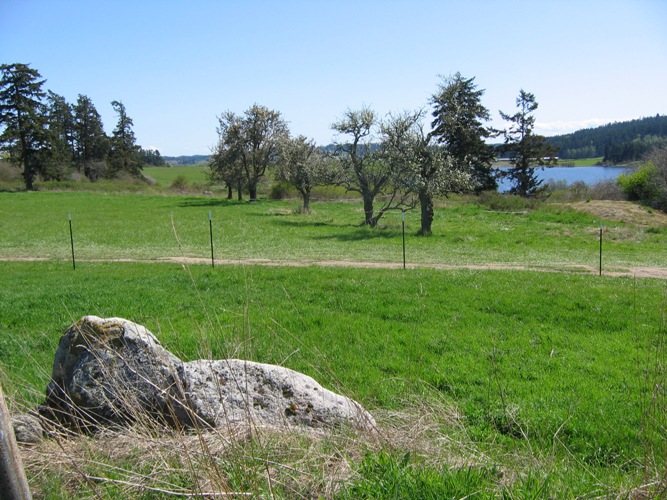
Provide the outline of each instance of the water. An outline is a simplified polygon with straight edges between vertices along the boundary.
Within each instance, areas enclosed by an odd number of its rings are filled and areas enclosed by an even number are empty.
[[[616,179],[619,175],[633,170],[628,167],[611,167],[589,166],[587,167],[551,167],[547,168],[541,167],[536,167],[536,172],[538,179],[543,180],[545,184],[552,180],[556,182],[563,181],[570,185],[576,182],[583,182],[590,186],[602,181]],[[508,191],[511,185],[508,179],[501,179],[498,183],[499,184],[498,191],[503,192]],[[511,167],[499,167],[498,170],[507,170]]]

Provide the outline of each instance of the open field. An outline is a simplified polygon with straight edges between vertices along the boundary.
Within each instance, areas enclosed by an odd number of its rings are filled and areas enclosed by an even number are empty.
[[[392,213],[376,231],[361,227],[358,203],[315,203],[312,216],[296,215],[297,202],[237,203],[210,197],[42,192],[0,195],[0,290],[0,380],[15,409],[41,400],[61,331],[81,315],[122,316],[148,326],[166,347],[184,359],[236,357],[284,365],[311,375],[326,386],[356,398],[378,418],[381,440],[333,433],[324,438],[297,436],[234,441],[236,453],[221,451],[213,456],[230,490],[291,499],[316,494],[346,498],[434,498],[467,496],[519,498],[650,497],[664,491],[667,428],[665,384],[667,281],[610,275],[636,267],[667,268],[667,230],[656,213],[624,222],[621,212],[604,217],[604,277],[579,272],[597,268],[599,216],[556,205],[512,214],[453,200],[437,209],[433,238],[415,237],[417,213],[406,214],[408,264],[480,267],[476,269],[402,268],[400,217]],[[191,491],[202,491],[184,457],[145,459],[155,445],[143,433],[140,439],[109,438],[109,448],[84,440],[67,441],[80,465],[47,443],[25,452],[32,486],[46,497],[79,496],[152,497],[161,495],[113,480],[152,485],[161,462],[169,481]],[[217,258],[230,260],[261,259],[307,264],[323,260],[398,266],[398,269],[313,266],[184,265],[161,262],[166,257],[210,258],[208,211],[213,213]],[[72,213],[78,269],[71,268],[67,212]],[[565,273],[480,269],[513,266]],[[81,465],[89,476],[105,477],[97,487],[86,480]],[[275,484],[266,479],[268,461],[273,464]],[[114,259],[139,259],[153,262],[94,262]]]
[[[73,272],[65,262],[2,262],[0,278],[2,382],[13,401],[40,401],[61,330],[81,315],[124,316],[144,324],[157,334],[163,344],[184,359],[238,357],[285,365],[312,375],[326,386],[355,397],[375,413],[410,411],[417,402],[444,401],[460,416],[458,425],[439,423],[440,437],[458,435],[463,424],[468,445],[478,450],[471,460],[487,472],[497,467],[516,468],[515,473],[550,479],[550,492],[567,491],[573,495],[619,491],[648,482],[662,462],[646,465],[645,449],[661,450],[664,420],[647,430],[654,379],[664,377],[660,363],[667,293],[665,281],[602,278],[555,273],[318,268],[274,268],[238,266],[191,266],[188,271],[175,264],[89,263]],[[462,457],[453,455],[448,466],[455,466]],[[505,463],[509,455],[523,465]],[[414,456],[417,464],[429,458]]]
[[[0,258],[69,259],[71,250],[67,214],[72,215],[76,256],[82,260],[134,259],[155,260],[172,257],[209,258],[210,248],[208,213],[212,214],[216,258],[235,260],[260,259],[303,262],[330,261],[403,263],[400,213],[387,214],[376,230],[358,225],[362,219],[360,203],[314,203],[314,214],[304,216],[297,213],[299,202],[260,201],[255,203],[230,201],[217,197],[119,194],[39,192],[35,193],[0,193]],[[546,205],[543,209],[500,212],[478,204],[449,201],[436,210],[432,238],[414,237],[419,225],[419,214],[415,211],[405,214],[407,264],[494,265],[561,270],[597,269],[599,258],[599,217],[561,205]],[[642,226],[613,219],[603,219],[603,266],[605,271],[627,271],[634,267],[667,268],[667,220],[659,214],[644,211]]]
[[[189,184],[199,184],[203,185],[208,184],[208,179],[206,173],[208,166],[195,165],[192,166],[158,167],[144,167],[143,172],[144,176],[152,178],[159,186],[168,187],[180,176]]]
[[[598,165],[602,163],[603,157],[597,157],[593,158],[571,159],[560,159],[558,163],[561,165],[570,165],[579,167],[582,166],[594,166]]]

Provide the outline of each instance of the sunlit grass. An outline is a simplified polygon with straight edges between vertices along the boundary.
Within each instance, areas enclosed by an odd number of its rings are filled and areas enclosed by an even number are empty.
[[[402,226],[399,212],[388,213],[377,228],[362,227],[361,203],[355,202],[316,202],[311,215],[298,214],[299,201],[261,201],[253,203],[229,201],[220,197],[48,192],[34,193],[0,193],[0,257],[25,257],[55,259],[69,259],[71,251],[67,213],[72,214],[76,256],[81,259],[129,259],[152,260],[183,256],[205,259],[210,256],[209,210],[213,218],[215,253],[220,260],[261,259],[308,262],[326,260],[402,264]],[[432,238],[414,236],[419,228],[419,213],[414,211],[405,214],[407,264],[479,265],[496,264],[561,269],[596,268],[599,258],[599,218],[560,206],[545,205],[541,208],[510,213],[491,210],[482,205],[452,200],[437,208]],[[664,266],[666,261],[667,235],[661,231],[652,231],[612,221],[604,221],[604,265],[611,269],[633,266]]]
[[[483,468],[470,473],[484,485],[499,484],[495,469],[547,473],[557,490],[582,494],[596,491],[595,476],[615,492],[626,483],[639,484],[646,450],[659,449],[664,435],[658,426],[646,434],[646,409],[650,406],[654,348],[663,333],[667,286],[660,281],[524,272],[355,269],[310,267],[293,268],[181,266],[172,264],[88,263],[73,271],[66,262],[26,263],[0,262],[0,356],[3,385],[13,401],[39,402],[47,382],[60,331],[84,314],[125,317],[148,326],[166,347],[184,359],[237,357],[284,365],[315,377],[324,385],[358,399],[372,412],[411,412],[410,405],[444,400],[458,414],[464,431],[446,426],[437,431],[475,447],[474,461],[486,457]],[[395,486],[402,490],[414,481],[437,492],[441,481],[463,481],[458,473],[452,476],[432,464],[413,477],[407,473],[421,462],[416,455],[404,471],[400,455],[375,455],[378,449],[370,446],[371,455],[359,464],[362,478],[409,481]],[[532,466],[514,464],[510,457],[531,455]],[[363,482],[349,494],[369,495]],[[519,491],[533,487],[517,477]],[[589,479],[578,483],[581,474]]]
[[[158,167],[145,167],[142,171],[143,175],[152,178],[159,186],[168,187],[179,177],[183,177],[188,184],[196,184],[205,185],[210,182],[207,175],[208,167],[204,165],[194,165],[192,166]]]

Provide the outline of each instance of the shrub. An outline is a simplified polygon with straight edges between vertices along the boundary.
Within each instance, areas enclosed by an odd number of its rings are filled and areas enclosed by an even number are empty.
[[[182,191],[187,190],[188,186],[188,182],[187,178],[183,175],[179,175],[172,181],[171,186],[171,188],[175,190]]]
[[[539,200],[535,198],[528,198],[510,194],[499,193],[495,191],[485,191],[480,194],[477,200],[477,204],[494,211],[515,212],[536,208],[539,204]]]
[[[279,181],[273,183],[269,192],[268,197],[273,200],[282,200],[293,196],[295,191],[292,185],[285,181]]]
[[[587,195],[588,199],[603,200],[624,200],[626,197],[618,184],[615,180],[608,179],[599,182],[589,187]]]
[[[627,196],[630,201],[637,201],[648,204],[659,195],[657,186],[654,179],[657,175],[658,171],[657,167],[651,163],[645,163],[632,173],[622,175],[618,177],[617,182],[621,189]]]
[[[0,161],[0,182],[13,182],[21,180],[21,169],[9,163],[4,161]]]

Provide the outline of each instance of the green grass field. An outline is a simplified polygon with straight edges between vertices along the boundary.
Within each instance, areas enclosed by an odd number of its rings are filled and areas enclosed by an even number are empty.
[[[410,415],[409,425],[379,446],[352,440],[343,447],[333,435],[315,446],[323,457],[342,456],[354,472],[335,493],[339,498],[458,498],[476,493],[479,497],[532,498],[622,497],[660,492],[664,488],[667,430],[665,385],[667,281],[569,273],[474,269],[360,269],[341,267],[266,267],[249,265],[183,265],[157,262],[166,256],[210,257],[208,211],[212,211],[218,259],[331,260],[401,263],[401,218],[391,214],[379,229],[360,228],[359,203],[315,203],[313,216],[296,215],[297,202],[237,203],[210,197],[40,192],[0,194],[0,258],[47,258],[45,262],[0,262],[0,380],[13,405],[38,403],[43,396],[61,331],[82,315],[121,316],[148,326],[166,347],[184,359],[236,357],[283,365],[309,374],[326,386],[360,400],[388,430],[399,415]],[[437,209],[433,238],[413,237],[419,223],[416,212],[407,214],[407,262],[455,265],[514,265],[572,271],[597,264],[599,220],[563,207],[549,206],[523,213],[503,213],[453,200]],[[267,484],[256,460],[285,460],[285,471],[303,470],[303,484],[324,473],[330,458],[309,467],[306,459],[313,444],[278,450],[253,442],[250,457],[219,459],[234,489],[286,498],[313,493],[293,483]],[[661,228],[640,228],[605,220],[605,271],[632,266],[666,266],[667,233]],[[33,467],[31,481],[47,497],[92,495],[97,491],[86,482]],[[78,264],[72,271],[67,213],[72,213]],[[138,462],[134,450],[122,467],[151,471],[151,466]],[[407,437],[417,438],[428,421],[428,447],[416,447]],[[101,496],[127,497],[126,491],[109,482]],[[102,474],[91,465],[106,460],[117,465],[117,455],[90,458],[91,475]],[[155,262],[93,262],[110,259],[141,259]],[[246,471],[258,469],[252,482]]]
[[[193,166],[159,167],[145,167],[142,172],[146,176],[154,179],[159,186],[166,187],[170,187],[178,177],[182,177],[189,184],[199,184],[204,185],[208,184],[207,172],[208,166],[196,165]]]
[[[596,157],[594,158],[586,158],[573,160],[567,159],[563,159],[559,160],[559,164],[565,164],[579,167],[584,166],[595,166],[602,163],[603,157]]]
[[[209,211],[212,216],[217,259],[249,259],[293,260],[309,262],[323,260],[402,263],[402,226],[399,212],[389,213],[375,230],[362,226],[361,203],[320,202],[313,204],[314,213],[306,216],[298,214],[299,202],[260,201],[255,203],[230,201],[217,197],[120,194],[40,192],[36,193],[0,193],[0,257],[30,257],[52,259],[69,259],[71,250],[67,213],[72,216],[76,256],[83,260],[133,259],[150,260],[179,256],[206,258],[210,256]],[[597,268],[599,257],[599,219],[560,205],[546,205],[543,209],[515,213],[497,212],[480,205],[451,201],[437,209],[431,238],[414,236],[419,227],[419,214],[415,211],[406,214],[406,258],[408,263],[456,265],[502,265],[565,269]],[[664,267],[667,232],[664,227],[638,227],[604,220],[603,265],[609,271],[636,266]]]

